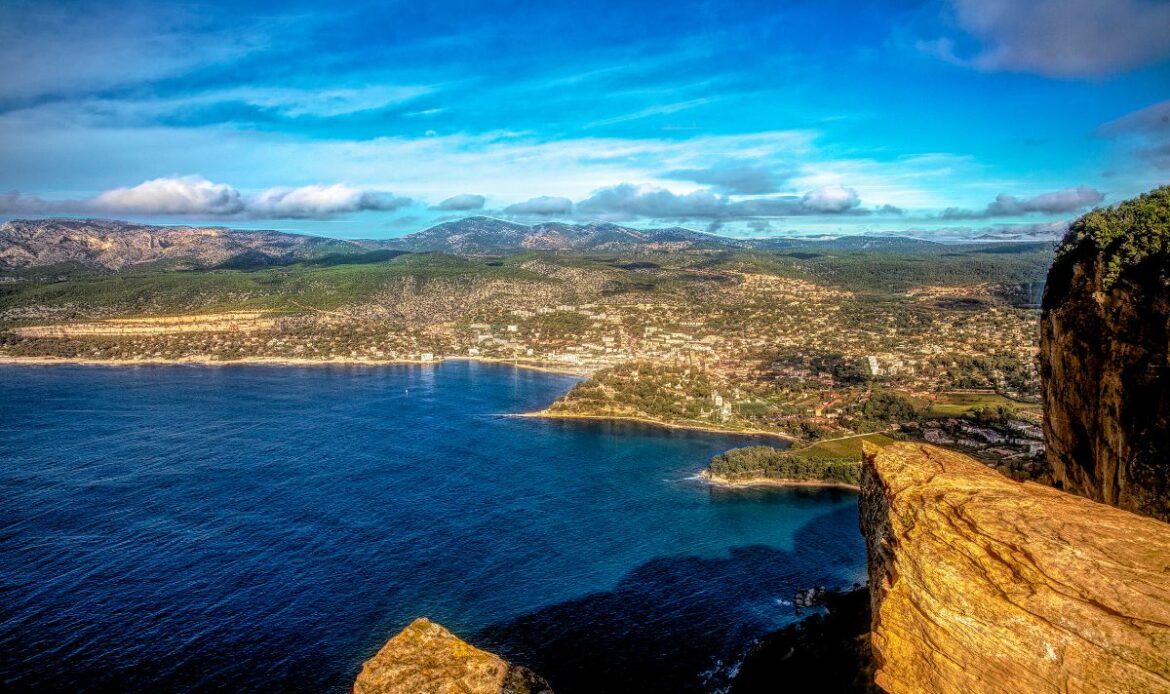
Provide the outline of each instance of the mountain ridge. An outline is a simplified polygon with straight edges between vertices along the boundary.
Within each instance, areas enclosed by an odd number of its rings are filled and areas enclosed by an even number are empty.
[[[948,245],[894,234],[810,239],[792,237],[736,238],[680,227],[637,229],[608,222],[542,222],[531,225],[484,216],[475,216],[440,223],[402,237],[387,239],[341,239],[274,230],[234,229],[226,226],[156,225],[105,219],[15,219],[0,224],[0,270],[15,271],[56,266],[115,272],[132,268],[173,269],[241,269],[340,258],[359,263],[364,255],[372,262],[394,252],[435,252],[456,255],[497,255],[530,251],[624,252],[714,249],[780,251],[804,250],[848,252],[866,250],[943,250]]]

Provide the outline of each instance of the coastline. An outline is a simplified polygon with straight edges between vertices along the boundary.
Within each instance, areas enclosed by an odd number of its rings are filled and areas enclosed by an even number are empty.
[[[474,357],[448,357],[426,361],[406,359],[379,360],[375,359],[345,358],[316,359],[283,357],[246,357],[229,360],[214,359],[202,356],[181,357],[176,359],[156,358],[132,359],[91,359],[45,356],[41,357],[0,355],[0,365],[46,366],[51,365],[76,365],[117,367],[136,366],[191,365],[218,367],[238,365],[299,366],[351,366],[438,365],[448,361],[468,361],[509,366],[548,373],[573,376],[583,378],[588,376],[588,371],[561,369],[506,360]]]
[[[486,357],[456,356],[450,356],[429,363],[438,363],[442,361],[467,361],[510,366],[547,373],[572,376],[580,378],[588,378],[594,371],[590,369],[576,369],[554,366],[546,366],[539,362],[535,363]]]
[[[710,433],[751,436],[765,436],[781,439],[791,444],[796,443],[797,439],[778,432],[764,430],[723,428],[711,425],[673,423],[647,418],[624,415],[599,415],[559,413],[542,410],[535,412],[513,414],[509,416],[549,419],[558,419],[592,421],[625,421],[671,429],[698,431]]]
[[[836,482],[820,480],[799,480],[783,478],[752,477],[741,480],[731,480],[711,473],[709,469],[704,469],[695,476],[709,485],[726,488],[779,487],[817,487],[840,488],[860,492],[860,486],[842,482]]]
[[[18,356],[0,355],[0,365],[35,366],[74,365],[108,367],[157,366],[194,366],[217,367],[246,366],[287,366],[291,367],[346,366],[374,367],[403,365],[436,366],[449,361],[463,361],[506,366],[559,375],[586,379],[593,371],[585,369],[573,369],[502,359],[466,356],[451,356],[428,361],[404,359],[383,360],[343,357],[320,359],[281,357],[246,357],[229,360],[214,359],[204,356],[191,356],[174,359],[162,358],[122,359],[92,359],[44,356]],[[559,413],[543,410],[526,413],[509,413],[503,416],[592,421],[624,421],[662,428],[720,434],[775,438],[795,445],[798,439],[779,432],[754,429],[733,429],[712,425],[672,423],[648,418],[622,415],[599,415]]]

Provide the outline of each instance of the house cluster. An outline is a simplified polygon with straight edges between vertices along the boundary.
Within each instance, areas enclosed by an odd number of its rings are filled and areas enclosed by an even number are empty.
[[[948,419],[926,424],[922,431],[923,440],[936,445],[957,447],[978,453],[983,457],[999,460],[1033,460],[1043,458],[1045,451],[1043,432],[1039,426],[1029,422],[1018,420],[1010,420],[1001,425],[978,424],[964,419]]]

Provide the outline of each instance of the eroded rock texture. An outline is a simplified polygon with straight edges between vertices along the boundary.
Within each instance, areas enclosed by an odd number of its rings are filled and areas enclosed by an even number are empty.
[[[1066,490],[1170,522],[1170,187],[1162,188],[1110,209],[1091,212],[1075,222],[1058,251],[1046,285],[1041,326],[1040,369],[1044,387],[1048,457],[1057,482]]]
[[[903,443],[865,453],[861,499],[861,524],[868,543],[876,684],[891,693],[1052,692],[1170,692],[1170,525],[1037,484],[1014,482],[961,454],[925,445]]]
[[[469,645],[439,625],[420,617],[384,645],[376,655],[365,663],[353,687],[354,694],[552,694],[547,682],[528,669],[511,664],[492,654]]]

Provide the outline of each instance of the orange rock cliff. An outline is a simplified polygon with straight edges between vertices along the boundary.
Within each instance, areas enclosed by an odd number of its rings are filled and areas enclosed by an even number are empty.
[[[1012,481],[964,455],[925,445],[902,443],[881,450],[867,449],[863,468],[861,522],[868,547],[876,684],[892,694],[930,692],[1170,692],[1170,525],[1041,485]]]

